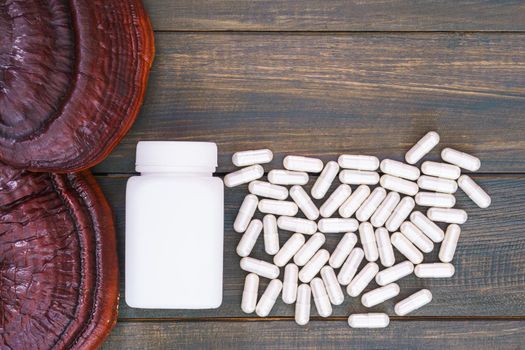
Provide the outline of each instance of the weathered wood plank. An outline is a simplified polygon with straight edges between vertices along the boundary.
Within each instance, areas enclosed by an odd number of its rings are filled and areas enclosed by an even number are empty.
[[[371,1],[343,0],[322,1],[318,0],[258,0],[254,1],[226,0],[199,1],[185,0],[144,0],[145,5],[151,17],[155,29],[167,31],[174,30],[212,31],[217,30],[298,31],[452,31],[525,30],[525,24],[523,20],[524,8],[520,1],[455,1],[451,0],[429,1],[375,0]]]
[[[525,320],[507,321],[462,321],[391,321],[389,327],[378,330],[349,328],[345,321],[313,321],[303,327],[297,326],[293,321],[253,322],[199,322],[163,323],[154,322],[142,323],[118,323],[102,348],[107,349],[260,349],[347,349],[351,348],[362,349],[466,349],[522,349],[525,336]]]
[[[399,282],[402,290],[399,300],[420,288],[428,288],[434,292],[434,301],[413,315],[422,316],[525,316],[525,306],[523,302],[525,295],[525,236],[523,232],[525,221],[523,210],[525,203],[525,175],[495,176],[474,176],[492,196],[493,202],[489,209],[482,210],[474,206],[460,191],[457,195],[458,207],[467,209],[469,220],[464,226],[455,261],[456,273],[453,278],[437,280],[424,280],[409,276]],[[144,310],[130,308],[125,305],[123,277],[121,281],[122,299],[119,313],[120,318],[183,317],[237,317],[248,316],[240,311],[240,302],[245,273],[239,269],[239,258],[235,253],[235,248],[240,238],[232,229],[232,224],[238,209],[246,192],[246,187],[226,191],[225,204],[224,304],[217,310]],[[97,177],[115,212],[119,239],[119,255],[122,273],[124,264],[124,215],[125,177]],[[348,297],[343,305],[334,308],[334,316],[346,316],[350,312],[364,312],[365,308],[361,305],[359,300]],[[293,316],[293,307],[279,300],[270,316]],[[330,252],[334,249],[341,236],[337,234],[328,234],[326,246]],[[253,256],[270,260],[264,252],[262,238],[260,238],[255,248]],[[371,309],[375,311],[383,311],[393,315],[393,300]],[[438,244],[432,253],[427,255],[426,262],[437,261]],[[291,235],[287,232],[281,231],[281,244]],[[368,289],[372,289],[376,285],[372,284]],[[402,260],[398,254],[398,262]]]
[[[437,130],[442,136],[442,144],[477,154],[483,161],[482,172],[525,172],[525,117],[525,34],[455,34],[437,33],[325,35],[290,34],[286,35],[157,33],[157,55],[144,108],[132,129],[107,160],[94,169],[98,173],[133,172],[135,147],[138,140],[196,140],[217,142],[220,150],[219,172],[231,171],[232,167],[230,158],[233,151],[270,146],[277,154],[271,167],[280,166],[283,155],[293,153],[318,156],[326,160],[344,152],[368,153],[401,159],[408,148],[429,129]]]

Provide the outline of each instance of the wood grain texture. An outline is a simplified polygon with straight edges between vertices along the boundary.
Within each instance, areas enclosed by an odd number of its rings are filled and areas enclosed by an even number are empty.
[[[434,321],[391,321],[389,327],[377,330],[367,329],[350,329],[345,321],[313,321],[302,328],[291,321],[257,322],[208,322],[160,323],[156,322],[146,323],[119,323],[114,332],[110,335],[102,349],[246,349],[352,349],[437,349],[480,349],[523,349],[523,340],[525,336],[525,321],[474,321],[465,320],[448,322]]]
[[[483,160],[482,172],[525,172],[525,117],[525,34],[514,33],[500,34],[417,33],[389,34],[360,33],[351,35],[222,33],[195,34],[181,33],[156,33],[157,54],[146,102],[136,123],[123,141],[105,161],[94,169],[99,173],[128,173],[133,171],[135,146],[139,140],[162,140],[215,141],[219,147],[219,172],[232,171],[231,156],[234,151],[267,147],[273,149],[277,155],[271,167],[279,167],[284,154],[313,155],[326,160],[342,153],[367,153],[398,159],[428,130],[436,130],[443,136],[440,147],[449,146],[477,155]],[[432,157],[437,158],[437,149]]]
[[[412,315],[419,316],[525,316],[525,264],[525,236],[523,232],[525,221],[523,210],[525,203],[525,176],[519,175],[498,176],[485,175],[473,177],[492,195],[493,203],[489,209],[483,210],[476,207],[465,196],[461,191],[457,193],[458,202],[457,207],[466,209],[470,219],[462,226],[463,230],[455,259],[456,273],[454,277],[449,279],[419,279],[412,275],[399,281],[402,291],[399,297],[371,309],[393,315],[394,301],[398,301],[421,288],[429,288],[434,294],[433,302]],[[234,252],[241,235],[232,231],[232,224],[246,191],[246,185],[231,189],[227,189],[225,195],[224,294],[222,307],[215,310],[145,310],[129,308],[121,297],[119,318],[180,318],[185,319],[195,317],[233,317],[254,316],[245,314],[239,309],[245,274],[239,267],[239,258]],[[97,178],[116,213],[121,271],[124,274],[124,198],[126,177],[112,177],[104,176]],[[334,308],[334,316],[346,316],[351,312],[366,312],[359,300],[347,296],[343,305]],[[292,316],[294,312],[293,306],[278,301],[270,316]],[[326,234],[327,241],[325,245],[330,252],[334,249],[342,235],[338,234]],[[263,249],[263,241],[261,235],[252,256],[269,260]],[[433,252],[425,257],[425,261],[430,262],[437,261],[438,244]],[[280,231],[281,244],[290,236],[290,232]],[[124,295],[124,279],[122,275],[121,282],[122,297]],[[375,282],[366,289],[375,288]],[[268,280],[262,279],[264,287]],[[397,261],[403,261],[398,254]],[[263,218],[259,212],[258,217]]]
[[[217,0],[205,1],[183,0],[144,0],[145,5],[149,12],[155,29],[166,31],[180,30],[203,31],[230,30],[285,31],[454,31],[525,30],[523,18],[525,9],[521,1],[473,0],[462,1],[446,0],[429,1],[381,0],[364,1],[354,0],[347,1],[343,0],[320,1],[316,0],[254,0],[250,1],[234,0]]]

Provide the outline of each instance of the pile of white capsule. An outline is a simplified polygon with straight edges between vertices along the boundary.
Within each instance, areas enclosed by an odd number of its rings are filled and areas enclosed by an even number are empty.
[[[238,152],[233,155],[233,165],[243,168],[225,176],[224,183],[228,188],[248,183],[249,194],[244,198],[234,223],[234,231],[243,233],[236,250],[241,259],[240,268],[247,272],[241,303],[242,311],[264,317],[268,315],[282,291],[283,303],[295,304],[295,321],[302,326],[309,322],[312,297],[319,316],[326,317],[332,315],[332,305],[341,305],[346,297],[341,286],[345,286],[348,296],[358,297],[374,278],[379,287],[363,294],[360,303],[369,308],[399,295],[400,288],[396,281],[413,273],[420,278],[448,278],[454,275],[455,269],[452,262],[461,230],[459,225],[467,221],[467,212],[454,208],[456,201],[454,194],[459,186],[478,207],[487,208],[491,202],[489,195],[467,175],[462,175],[460,170],[477,171],[481,164],[477,157],[449,148],[443,149],[441,153],[442,162],[424,161],[420,169],[414,165],[439,143],[440,136],[431,130],[405,154],[406,163],[364,155],[341,155],[337,162],[331,161],[325,164],[319,159],[300,156],[285,156],[283,163],[285,169],[271,170],[267,175],[268,182],[258,180],[265,174],[261,164],[272,162],[273,152],[267,149]],[[395,304],[395,314],[402,316],[422,307],[433,299],[429,289],[422,289]],[[347,321],[352,328],[381,328],[389,325],[389,315],[382,313],[351,314]],[[263,231],[265,253],[273,257],[273,263],[249,257],[260,235]],[[341,234],[341,239],[332,253],[322,248],[325,242],[325,234]],[[439,262],[423,263],[424,254],[433,251],[435,243],[440,243]],[[260,277],[272,280],[258,300],[259,281]],[[309,182],[309,173],[319,174],[309,194],[302,186]],[[279,247],[279,229],[290,233],[289,239]],[[337,176],[341,184],[328,196],[328,192]],[[407,259],[396,264],[394,248]],[[257,209],[265,215],[262,221],[252,217]],[[425,214],[414,209],[416,205],[429,208]],[[319,209],[311,198],[319,200],[326,198]],[[434,222],[448,223],[446,232]],[[279,279],[281,267],[285,269],[283,280]],[[296,217],[300,209],[306,218]],[[359,270],[364,258],[368,262]],[[337,211],[340,217],[331,218]]]

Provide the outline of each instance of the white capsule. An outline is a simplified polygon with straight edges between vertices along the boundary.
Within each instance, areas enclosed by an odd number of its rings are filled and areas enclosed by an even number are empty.
[[[271,170],[268,174],[267,178],[270,183],[280,185],[305,185],[308,183],[309,177],[306,172],[299,172],[284,170]]]
[[[321,277],[325,286],[330,300],[333,305],[339,305],[343,303],[344,299],[344,295],[335,273],[332,267],[328,266],[324,266],[320,271]]]
[[[386,196],[386,190],[381,187],[376,187],[372,192],[369,197],[368,197],[357,211],[356,214],[356,218],[360,221],[367,221],[371,217],[382,202]]]
[[[311,236],[309,239],[300,249],[295,255],[293,259],[295,264],[299,266],[304,266],[315,254],[322,246],[325,242],[325,235],[318,232]]]
[[[454,180],[458,178],[461,173],[461,169],[457,166],[445,163],[436,162],[430,161],[424,161],[421,166],[421,170],[424,174],[437,177],[450,179]]]
[[[330,255],[326,249],[322,249],[317,252],[299,272],[299,278],[303,283],[307,283],[311,281],[319,272],[322,267],[328,262]]]
[[[468,218],[468,215],[465,210],[461,209],[449,208],[440,208],[432,207],[427,210],[427,215],[430,220],[435,221],[449,223],[462,224],[466,222]]]
[[[260,178],[264,175],[264,168],[260,165],[253,165],[228,174],[224,178],[224,184],[228,187],[234,187],[242,184],[247,183]]]
[[[404,197],[399,203],[394,210],[386,222],[385,226],[391,233],[397,230],[405,219],[410,215],[415,206],[414,200],[410,197]]]
[[[243,312],[247,313],[251,313],[255,311],[257,300],[259,281],[259,277],[253,273],[249,273],[246,277],[243,291],[242,295],[241,308]]]
[[[467,195],[471,200],[481,208],[487,208],[491,203],[491,199],[489,195],[477,184],[467,175],[461,175],[457,181],[459,186]]]
[[[350,252],[348,257],[343,265],[340,270],[338,276],[338,280],[340,284],[344,285],[348,285],[351,281],[355,275],[359,266],[364,258],[364,252],[361,248],[357,247]]]
[[[411,222],[405,221],[400,228],[401,233],[407,238],[420,250],[425,253],[429,253],[433,250],[434,246],[433,242],[418,228]]]
[[[455,269],[453,265],[449,263],[429,263],[425,264],[420,264],[416,266],[414,272],[417,277],[422,278],[449,278],[453,276],[455,272]]]
[[[370,194],[370,188],[365,185],[360,185],[348,198],[339,208],[339,214],[344,218],[348,218],[352,216],[366,199],[367,199]]]
[[[391,242],[394,247],[403,255],[413,263],[418,264],[423,261],[423,255],[404,235],[399,232],[395,232],[391,237]]]
[[[357,230],[359,225],[358,221],[352,218],[327,218],[319,220],[318,224],[318,228],[321,232],[326,233],[336,233],[353,232]]]
[[[269,214],[264,216],[263,220],[264,236],[264,242],[265,252],[270,255],[274,255],[278,252],[279,248],[279,236],[277,226],[277,221],[274,215]]]
[[[311,189],[311,193],[312,197],[316,199],[320,199],[324,197],[329,189],[332,183],[336,177],[339,171],[339,165],[334,161],[329,161],[325,166],[323,170]]]
[[[329,317],[332,313],[332,307],[328,296],[323,282],[320,278],[316,277],[317,278],[313,278],[310,284],[313,298],[314,299],[314,303],[318,312],[321,317]]]
[[[316,220],[319,216],[319,210],[308,195],[306,191],[302,187],[298,185],[293,185],[290,190],[290,195],[293,200],[309,220]]]
[[[337,187],[323,204],[320,208],[320,213],[322,217],[327,218],[332,216],[347,199],[350,195],[352,191],[350,185],[342,184]]]
[[[269,315],[282,289],[283,285],[281,281],[277,279],[272,279],[265,290],[262,295],[256,307],[256,314],[261,317],[265,317]]]
[[[236,251],[240,257],[244,257],[248,256],[251,252],[262,230],[263,226],[262,222],[257,219],[251,220],[251,222],[242,237],[237,246]]]
[[[299,325],[306,325],[309,321],[310,317],[311,301],[311,287],[307,284],[302,284],[298,287],[297,294],[297,299],[295,307],[295,322]]]
[[[237,152],[233,154],[232,159],[233,164],[238,167],[242,167],[257,164],[262,164],[271,162],[273,158],[273,154],[271,150],[267,149],[260,149],[258,150],[252,150]]]
[[[357,237],[354,233],[348,232],[350,233],[346,233],[340,241],[331,255],[329,261],[329,265],[334,268],[338,268],[342,266],[344,262],[350,253],[351,250],[353,249],[357,242]]]
[[[240,208],[233,225],[235,231],[239,233],[244,232],[247,228],[254,214],[258,204],[258,199],[254,194],[249,194],[245,196],[242,204],[241,204]]]
[[[450,208],[454,206],[456,202],[455,196],[451,194],[434,192],[420,192],[416,194],[415,199],[416,204],[423,206],[441,207],[446,208]]]
[[[385,228],[381,227],[376,229],[375,234],[376,241],[378,248],[379,255],[382,266],[388,267],[392,266],[395,262],[395,258],[392,245],[390,239],[390,234]]]
[[[245,257],[241,259],[240,264],[241,269],[245,271],[254,273],[259,276],[271,279],[274,279],[278,277],[280,272],[277,266],[267,262],[249,257]]]
[[[426,134],[407,152],[405,156],[405,160],[410,164],[415,164],[434,148],[438,144],[440,140],[439,134],[435,131],[431,131]]]
[[[285,200],[288,196],[288,189],[283,186],[272,184],[268,182],[261,181],[255,180],[250,183],[248,187],[250,193],[263,197],[279,200]]]
[[[260,212],[268,214],[280,215],[289,216],[295,216],[298,212],[298,206],[294,202],[288,201],[284,201],[268,199],[263,199],[259,201],[258,208]]]
[[[361,301],[364,306],[369,308],[379,304],[396,296],[400,293],[400,288],[396,283],[392,283],[385,286],[377,288],[366,293],[361,296]]]
[[[419,211],[414,211],[410,216],[410,221],[423,232],[426,236],[430,238],[433,242],[438,243],[442,241],[444,237],[444,233],[442,229],[432,221]]]
[[[403,316],[411,312],[416,310],[429,303],[432,299],[432,295],[430,291],[426,289],[422,289],[403,300],[397,303],[394,308],[395,313],[400,316]]]
[[[452,164],[456,165],[464,169],[471,171],[478,171],[481,165],[480,159],[476,157],[466,153],[455,150],[451,148],[444,148],[441,153],[441,158],[445,161]]]
[[[403,178],[409,180],[413,180],[413,181],[417,180],[420,175],[420,171],[417,167],[400,162],[395,160],[389,159],[385,159],[381,161],[380,168],[383,173],[391,175],[395,177]]]
[[[460,226],[456,224],[450,224],[447,228],[439,253],[439,257],[440,261],[447,263],[452,261],[453,259],[461,231]]]
[[[278,218],[277,223],[278,227],[283,230],[296,232],[303,233],[309,235],[313,235],[317,230],[317,224],[313,221],[301,218],[292,217],[286,216],[282,216]]]
[[[348,321],[349,326],[353,328],[384,328],[388,326],[390,320],[388,315],[384,313],[365,313],[363,314],[353,314],[349,316]]]
[[[305,239],[303,235],[299,233],[295,233],[286,241],[276,255],[275,255],[273,260],[275,265],[279,267],[286,265],[302,246],[305,242]]]
[[[286,156],[283,161],[283,165],[287,170],[317,173],[321,172],[323,168],[323,163],[320,159],[308,157],[298,156]]]
[[[414,182],[390,175],[387,174],[382,176],[380,180],[380,184],[383,188],[411,196],[413,196],[417,193],[419,189],[418,185]]]
[[[396,192],[390,192],[382,202],[370,219],[370,221],[374,227],[379,227],[383,226],[392,213],[395,208],[398,204],[400,200],[400,195]]]
[[[347,293],[353,297],[357,297],[368,285],[372,281],[379,270],[379,268],[377,264],[373,262],[370,262],[355,276],[347,287]]]
[[[298,284],[298,267],[294,264],[287,264],[285,268],[284,274],[282,296],[283,302],[287,304],[291,304],[296,301]]]
[[[426,253],[432,252],[433,248],[433,244],[431,240],[419,229],[411,222],[404,222],[401,226],[401,231],[405,237],[421,250]],[[404,247],[402,240],[398,243],[402,249],[406,249],[404,252],[400,250],[405,256],[410,257],[406,254],[409,254],[415,258],[409,259],[416,264],[420,258],[420,254],[419,254],[414,251],[413,253],[409,252],[414,250],[409,247]]]
[[[422,189],[444,193],[449,193],[451,194],[457,192],[457,185],[456,181],[449,179],[434,177],[425,175],[421,175],[416,184]]]
[[[364,222],[359,225],[359,229],[360,241],[365,254],[367,260],[372,262],[377,260],[379,256],[373,227],[369,222]]]
[[[361,185],[359,184],[374,185],[379,182],[379,173],[371,171],[353,170],[342,170],[339,174],[339,179],[341,183],[352,185]]]
[[[381,271],[377,274],[375,279],[377,284],[381,286],[387,285],[413,273],[414,269],[414,265],[409,261],[404,261]]]
[[[341,168],[360,170],[364,170],[373,171],[378,169],[379,165],[379,160],[376,156],[358,155],[349,155],[345,154],[338,157],[338,162]]]

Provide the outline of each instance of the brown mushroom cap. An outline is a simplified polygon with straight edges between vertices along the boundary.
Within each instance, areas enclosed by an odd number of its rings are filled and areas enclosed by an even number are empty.
[[[137,115],[144,96],[147,79],[154,55],[153,34],[149,20],[140,0],[120,0],[116,1],[98,0],[25,0],[0,2],[0,159],[15,167],[41,171],[69,172],[82,170],[92,166],[104,159],[130,128]]]
[[[115,232],[111,210],[94,179],[88,172],[64,175],[22,171],[0,164],[0,310],[1,328],[0,349],[85,349],[98,347],[116,322],[119,290]]]

